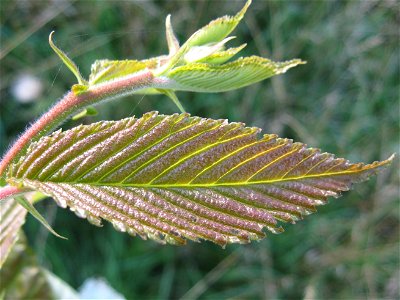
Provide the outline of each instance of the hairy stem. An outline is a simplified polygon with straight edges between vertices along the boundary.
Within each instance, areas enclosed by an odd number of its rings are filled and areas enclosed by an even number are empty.
[[[5,186],[7,187],[0,188],[0,200],[4,200],[10,198],[11,198],[29,191],[29,189],[25,189],[12,186]]]
[[[5,178],[5,174],[10,164],[25,154],[28,147],[31,142],[37,140],[41,137],[50,133],[70,116],[78,112],[85,107],[106,100],[131,94],[141,89],[150,87],[157,82],[159,85],[161,78],[154,78],[152,72],[148,70],[143,71],[114,81],[112,81],[90,87],[87,91],[80,93],[69,92],[48,111],[44,114],[23,133],[4,156],[0,162],[0,179]]]

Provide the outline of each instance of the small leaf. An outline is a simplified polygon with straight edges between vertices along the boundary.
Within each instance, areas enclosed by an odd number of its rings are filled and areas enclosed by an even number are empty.
[[[276,62],[263,58],[255,56],[240,58],[235,61],[221,65],[216,65],[200,63],[194,63],[175,68],[166,75],[176,82],[167,88],[173,89],[200,92],[221,92],[235,89],[243,87],[260,81],[273,76],[284,73],[289,69],[300,64],[306,63],[298,59],[282,62]]]
[[[228,37],[217,43],[215,43],[199,46],[194,46],[190,48],[188,52],[184,55],[184,59],[186,63],[197,62],[203,60],[205,60],[210,56],[224,49],[224,45],[229,41],[235,38],[236,37]]]
[[[54,235],[58,237],[64,239],[68,239],[64,237],[55,232],[45,219],[36,209],[24,196],[16,196],[15,198],[20,205],[24,208],[34,217],[45,227]]]
[[[171,56],[175,54],[179,49],[179,42],[175,35],[171,22],[171,15],[168,15],[166,19],[166,36],[169,52],[169,56]]]
[[[75,76],[77,79],[79,84],[83,86],[88,84],[87,83],[87,82],[80,73],[78,68],[74,62],[60,49],[56,46],[52,40],[52,37],[54,33],[54,31],[52,31],[49,36],[49,43],[51,47],[56,53],[63,62],[70,70]]]
[[[214,53],[207,57],[198,61],[199,62],[201,62],[211,64],[220,64],[224,63],[230,59],[244,48],[248,44],[242,44],[241,46],[233,48],[230,48],[226,50]]]
[[[93,85],[127,76],[145,69],[147,68],[152,69],[156,68],[160,62],[165,58],[165,56],[162,56],[153,58],[139,61],[137,60],[98,60],[93,63],[91,69],[91,73],[89,77],[89,84]]]
[[[179,49],[168,61],[167,63],[157,70],[157,75],[163,75],[171,69],[177,64],[178,64],[188,51],[190,51],[192,47],[201,46],[205,46],[203,45],[218,43],[228,36],[236,27],[242,19],[247,10],[251,3],[251,0],[248,0],[242,9],[234,16],[224,16],[214,20],[194,33]]]
[[[84,109],[79,113],[77,114],[72,117],[72,120],[77,120],[84,117],[89,116],[95,116],[99,113],[98,112],[94,107],[88,107]]]
[[[348,191],[353,183],[363,181],[391,162],[393,157],[387,160],[366,165],[361,163],[353,164],[348,161],[292,141],[268,134],[258,139],[260,129],[244,127],[241,123],[191,117],[187,114],[164,116],[154,112],[146,114],[140,119],[130,118],[119,121],[102,122],[78,127],[64,132],[59,131],[32,144],[25,157],[9,169],[8,182],[35,189],[52,196],[61,207],[70,207],[79,217],[84,217],[96,225],[101,225],[101,218],[112,222],[116,229],[166,243],[184,244],[186,239],[197,241],[201,239],[213,241],[223,246],[228,243],[245,243],[263,238],[265,228],[274,233],[283,231],[277,221],[294,222],[315,211],[315,207],[326,203],[328,196],[338,197],[342,191]]]
[[[234,16],[224,16],[219,18],[212,21],[207,25],[195,32],[187,41],[183,47],[188,46],[188,47],[204,45],[210,43],[215,43],[219,42],[229,35],[237,26],[242,19],[247,10],[251,3],[251,0],[248,0],[242,9]]]

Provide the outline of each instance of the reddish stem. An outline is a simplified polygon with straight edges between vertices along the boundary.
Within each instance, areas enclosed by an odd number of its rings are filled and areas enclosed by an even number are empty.
[[[14,196],[25,193],[25,192],[29,190],[25,189],[22,189],[12,186],[5,186],[7,187],[0,188],[0,200],[3,200],[11,197]]]
[[[125,95],[130,94],[140,89],[150,87],[155,81],[151,71],[147,70],[116,80],[96,85],[92,87],[88,90],[78,95],[71,91],[69,92],[47,112],[43,115],[21,135],[11,148],[4,156],[0,162],[0,178],[5,177],[6,171],[11,163],[23,155],[24,155],[27,148],[30,143],[51,132],[71,115],[76,113],[85,107],[99,102],[105,100]],[[157,81],[158,85],[160,80],[158,77]]]

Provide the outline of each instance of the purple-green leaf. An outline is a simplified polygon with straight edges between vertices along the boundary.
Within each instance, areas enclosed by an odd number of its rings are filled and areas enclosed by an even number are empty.
[[[288,139],[282,139],[274,135],[265,135],[259,138],[260,128],[246,127],[241,123],[229,123],[225,120],[213,120],[181,114],[166,116],[151,112],[138,119],[130,118],[119,121],[102,122],[78,127],[63,132],[59,131],[32,144],[24,157],[9,169],[8,183],[34,189],[52,196],[61,207],[69,207],[81,217],[86,217],[92,224],[101,225],[101,218],[113,223],[116,229],[165,243],[184,244],[186,238],[195,241],[202,239],[212,241],[221,245],[234,242],[243,243],[264,238],[266,229],[274,233],[283,231],[277,221],[294,222],[315,211],[315,207],[326,203],[328,196],[338,197],[342,191],[348,191],[352,183],[363,181],[391,162],[392,158],[366,165],[361,163],[355,164]]]

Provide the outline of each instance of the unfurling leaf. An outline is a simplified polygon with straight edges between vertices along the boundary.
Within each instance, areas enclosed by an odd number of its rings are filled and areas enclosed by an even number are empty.
[[[219,42],[229,35],[237,26],[244,16],[247,10],[251,3],[251,0],[247,0],[243,8],[234,16],[224,16],[214,20],[194,33],[187,41],[186,44],[191,47],[192,46],[197,46],[206,44]]]
[[[152,69],[156,68],[158,64],[160,59],[165,56],[150,59],[142,60],[99,60],[95,61],[91,67],[91,73],[89,77],[89,84],[92,85],[101,83],[120,78],[125,76],[130,75],[143,70],[147,68]]]
[[[235,61],[227,63],[230,59],[246,46],[246,44],[231,48],[225,49],[225,44],[235,37],[227,37],[236,27],[243,18],[252,0],[248,0],[240,11],[235,16],[224,16],[214,20],[191,35],[181,47],[172,28],[170,14],[166,19],[166,37],[169,51],[169,55],[163,55],[143,60],[97,60],[92,65],[88,85],[76,85],[73,89],[76,95],[83,93],[98,85],[104,84],[111,81],[116,81],[145,70],[151,72],[155,80],[145,88],[136,90],[130,93],[149,94],[157,94],[162,93],[166,95],[176,104],[180,111],[184,112],[183,106],[175,95],[175,91],[212,92],[222,92],[244,87],[285,72],[289,69],[305,62],[299,59],[281,62],[276,62],[256,56],[246,57],[241,57]],[[51,45],[79,79],[80,74],[74,63],[60,50],[54,45],[50,39]]]
[[[169,87],[176,90],[183,90],[199,92],[221,92],[241,88],[279,74],[285,73],[289,69],[305,62],[298,59],[282,62],[274,62],[270,60],[256,56],[240,58],[238,60],[221,65],[216,65],[200,63],[196,63],[174,68],[167,76],[174,81]]]
[[[173,56],[179,49],[179,42],[173,30],[171,22],[171,15],[168,15],[166,19],[165,25],[166,29],[166,36],[169,52],[169,56]]]
[[[258,139],[260,129],[246,127],[241,123],[229,123],[224,120],[207,119],[181,114],[166,116],[151,112],[138,119],[130,118],[119,121],[102,122],[78,127],[64,132],[58,131],[31,144],[26,156],[9,169],[8,183],[38,190],[52,196],[61,207],[70,207],[78,216],[87,218],[92,224],[101,225],[101,218],[113,223],[118,230],[164,242],[182,244],[188,239],[196,241],[200,239],[209,240],[224,246],[228,243],[245,243],[263,238],[265,228],[275,233],[283,231],[277,221],[294,222],[315,211],[315,206],[325,204],[328,196],[338,197],[341,191],[347,191],[352,183],[363,181],[391,162],[392,158],[366,165],[361,163],[353,164],[348,161],[292,141],[268,134]]]

